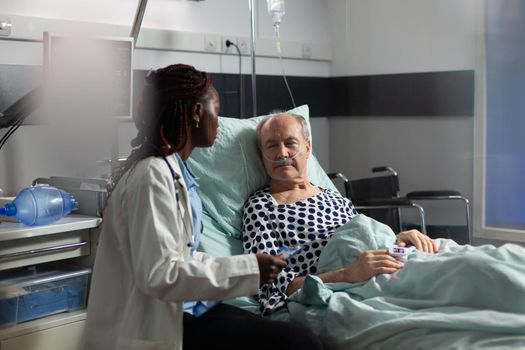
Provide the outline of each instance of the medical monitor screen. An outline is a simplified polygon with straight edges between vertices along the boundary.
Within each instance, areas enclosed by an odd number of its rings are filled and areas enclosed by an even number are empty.
[[[48,95],[54,102],[55,107],[60,104],[62,113],[69,114],[96,114],[102,117],[111,117],[130,118],[132,113],[133,51],[133,38],[75,36],[44,33],[44,77]]]

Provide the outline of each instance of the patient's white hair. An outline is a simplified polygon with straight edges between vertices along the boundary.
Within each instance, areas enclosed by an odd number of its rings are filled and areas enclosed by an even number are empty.
[[[256,129],[257,139],[257,145],[260,150],[261,148],[261,131],[264,125],[271,120],[283,116],[290,116],[296,119],[297,122],[301,125],[303,133],[305,140],[309,140],[310,136],[307,120],[303,116],[296,114],[284,111],[273,111],[271,114],[259,122]]]

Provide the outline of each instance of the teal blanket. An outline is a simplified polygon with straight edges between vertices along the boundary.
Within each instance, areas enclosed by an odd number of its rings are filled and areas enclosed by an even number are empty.
[[[457,245],[454,241],[439,239],[440,251],[437,255],[412,250],[404,267],[396,273],[379,275],[361,283],[341,283],[323,284],[317,276],[307,276],[303,288],[290,297],[288,305],[290,320],[310,325],[331,349],[450,349],[525,348],[525,250],[522,246],[508,244],[498,248],[488,245],[477,247]],[[388,227],[360,214],[338,230],[322,252],[319,263],[320,272],[342,267],[351,263],[365,250],[386,248],[395,244],[395,235]]]

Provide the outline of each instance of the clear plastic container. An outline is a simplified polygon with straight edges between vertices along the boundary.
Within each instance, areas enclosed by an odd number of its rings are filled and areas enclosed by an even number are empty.
[[[13,270],[0,274],[0,327],[5,327],[63,312],[78,310],[86,307],[87,296],[91,269],[87,268],[70,267],[58,268],[39,267],[31,269],[26,268]]]

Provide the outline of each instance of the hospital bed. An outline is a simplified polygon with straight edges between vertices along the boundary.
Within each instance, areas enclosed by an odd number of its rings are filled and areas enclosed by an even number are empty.
[[[335,326],[326,323],[329,315],[322,311],[321,303],[333,305],[334,301],[324,297],[333,291],[320,291],[313,301],[307,299],[302,306],[299,299],[305,296],[299,295],[293,305],[289,304],[289,311],[285,309],[271,316],[277,319],[303,322],[313,327],[327,343],[329,348],[342,349],[376,348],[381,349],[409,348],[414,349],[444,348],[457,349],[477,347],[488,348],[495,346],[507,348],[525,348],[525,315],[503,316],[465,312],[465,308],[448,308],[444,310],[437,306],[434,313],[419,314],[406,307],[401,314],[398,309],[383,310],[386,317],[367,314],[367,320],[374,320],[375,327],[365,328],[359,322],[360,312],[370,312],[374,307],[357,308],[348,319],[335,315]],[[199,148],[194,150],[189,161],[191,168],[199,179],[199,190],[203,203],[203,218],[204,228],[198,249],[214,256],[225,256],[243,253],[241,236],[242,210],[245,200],[255,191],[268,184],[268,179],[257,150],[255,128],[263,116],[246,119],[220,117],[218,134],[215,144],[210,148]],[[312,140],[312,153],[308,162],[308,175],[312,183],[324,188],[337,189],[315,158],[315,140]],[[242,297],[225,302],[253,312],[259,313],[259,305],[253,297]],[[384,230],[386,238],[392,231],[385,225],[380,226],[364,217],[365,225],[371,225],[370,230],[379,237]],[[449,298],[448,290],[431,290],[430,299]],[[290,111],[309,119],[308,106],[304,105]],[[337,305],[336,308],[355,307],[361,297],[347,299],[344,305]],[[303,289],[313,288],[322,289],[314,278],[307,281]],[[376,306],[388,304],[386,298],[376,298]],[[433,271],[427,277],[427,285],[432,284],[432,276],[440,272]],[[294,312],[303,311],[301,319],[293,318]],[[450,274],[454,273],[451,269],[462,265],[455,262],[450,265]],[[458,278],[457,283],[469,284],[468,279]],[[446,314],[447,310],[457,319],[441,317]],[[478,326],[479,320],[486,318],[488,322]],[[467,300],[471,297],[467,292],[463,297]],[[501,329],[501,333],[493,333],[495,328]],[[521,307],[525,310],[525,302],[520,302]],[[365,233],[368,238],[373,236]],[[344,338],[344,342],[337,341]]]

